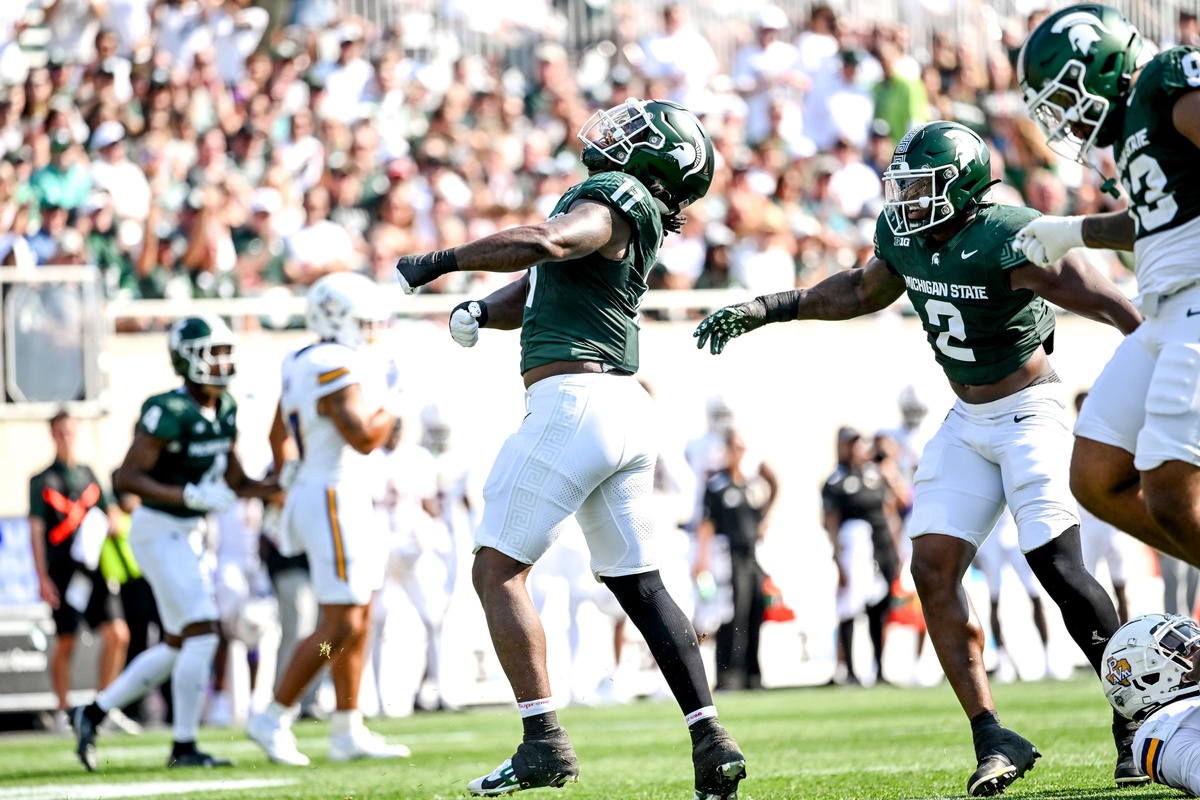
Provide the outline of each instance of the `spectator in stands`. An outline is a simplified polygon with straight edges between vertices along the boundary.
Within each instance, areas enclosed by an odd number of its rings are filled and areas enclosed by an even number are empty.
[[[69,130],[60,128],[51,135],[49,144],[50,160],[47,165],[35,171],[31,177],[31,186],[35,195],[43,202],[47,201],[64,209],[74,209],[82,203],[90,191],[92,180],[81,153]]]
[[[882,71],[882,80],[874,87],[873,94],[875,118],[884,120],[892,131],[901,136],[916,125],[929,120],[925,86],[919,79],[908,76],[899,68],[902,54],[894,44],[885,42],[881,45],[877,55]]]
[[[124,141],[126,134],[125,129],[121,123],[112,120],[102,123],[94,130],[91,141],[92,148],[100,157],[92,164],[92,182],[95,188],[106,191],[112,198],[114,212],[119,220],[128,220],[138,223],[145,221],[149,212],[150,200],[150,186],[146,176],[141,169],[126,157]]]
[[[760,9],[755,27],[756,37],[754,42],[740,49],[735,58],[732,73],[734,87],[745,99],[747,106],[746,137],[751,146],[760,142],[771,133],[770,113],[772,102],[779,100],[786,101],[785,123],[800,124],[799,95],[807,82],[798,68],[799,52],[795,46],[784,39],[789,24],[786,12],[774,5],[765,5]]]
[[[661,34],[649,38],[643,43],[644,59],[641,64],[641,74],[644,79],[665,89],[666,97],[689,108],[703,108],[707,106],[707,91],[710,81],[719,68],[716,56],[706,37],[689,24],[687,7],[677,2],[670,2],[662,10],[663,29]],[[655,96],[661,96],[661,92],[651,92]]]
[[[305,224],[287,239],[287,260],[285,264],[285,272],[291,281],[304,285],[309,285],[324,275],[332,272],[354,270],[357,261],[351,237],[344,227],[328,219],[330,204],[329,191],[322,186],[315,186],[304,195]]]
[[[117,530],[115,507],[89,466],[79,463],[75,455],[76,420],[64,410],[52,416],[49,425],[56,456],[51,465],[29,480],[29,523],[41,597],[53,610],[57,638],[50,673],[58,703],[55,727],[59,733],[68,733],[71,727],[67,718],[70,663],[80,622],[84,621],[102,638],[98,682],[100,688],[107,686],[123,667],[129,632],[116,607],[116,599],[98,568],[99,554],[104,538]]]

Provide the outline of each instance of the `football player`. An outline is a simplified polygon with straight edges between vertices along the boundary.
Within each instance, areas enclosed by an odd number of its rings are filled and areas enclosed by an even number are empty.
[[[936,121],[915,128],[901,139],[885,175],[885,207],[876,224],[875,256],[865,267],[838,273],[810,288],[769,295],[719,310],[703,320],[695,331],[699,346],[720,354],[730,340],[772,321],[848,319],[884,309],[906,291],[958,401],[924,451],[914,479],[914,500],[907,530],[913,538],[911,568],[938,658],[971,723],[978,765],[967,784],[970,796],[997,794],[1032,767],[1039,754],[1032,744],[999,724],[982,660],[983,633],[960,586],[963,574],[1007,503],[1017,522],[1019,544],[1035,574],[1062,612],[1066,627],[1098,672],[1103,645],[1118,625],[1112,602],[1082,564],[1077,507],[1067,484],[1070,438],[1064,390],[1049,362],[1055,319],[1047,301],[1130,334],[1142,320],[1134,307],[1098,273],[1073,258],[1045,267],[1032,266],[1015,246],[1013,237],[1038,212],[985,202],[991,179],[989,150],[979,136],[958,123]],[[1146,781],[1131,756],[1132,731],[1122,721],[1113,727],[1118,747],[1117,782]]]
[[[1200,270],[1195,251],[1200,232],[1200,47],[1181,45],[1158,54],[1114,8],[1096,4],[1072,5],[1048,16],[1028,37],[1018,58],[1019,76],[1028,109],[1054,148],[1087,165],[1093,148],[1112,145],[1121,182],[1130,201],[1126,211],[1085,216],[1032,219],[1018,234],[1017,245],[1035,265],[1051,264],[1072,248],[1085,246],[1134,251],[1140,310],[1147,321],[1120,345],[1096,382],[1076,424],[1070,484],[1080,502],[1103,520],[1170,555],[1200,566],[1200,305]]]
[[[127,706],[170,678],[172,682],[174,743],[168,767],[227,767],[231,763],[196,749],[196,739],[207,685],[218,643],[218,613],[209,561],[203,557],[208,513],[229,508],[238,496],[264,498],[279,491],[276,483],[249,479],[236,453],[237,405],[227,388],[235,373],[233,333],[220,318],[196,316],[179,320],[170,329],[168,342],[173,370],[183,378],[183,386],[151,397],[143,404],[132,443],[116,476],[114,490],[139,496],[142,502],[132,515],[129,544],[158,604],[164,641],[140,654],[90,705],[74,709],[78,756],[89,771],[96,771],[95,730],[111,709]]]
[[[587,538],[593,571],[610,589],[647,642],[683,712],[692,737],[696,795],[704,800],[734,798],[744,773],[744,757],[717,719],[695,632],[664,587],[654,553],[652,490],[657,447],[651,398],[633,376],[638,368],[638,307],[665,231],[679,231],[682,209],[708,192],[714,167],[711,141],[694,114],[670,101],[630,99],[617,107],[596,112],[581,129],[582,159],[591,176],[564,193],[547,222],[513,228],[455,248],[398,260],[399,281],[407,293],[453,270],[526,273],[483,300],[461,304],[450,316],[451,336],[464,347],[476,344],[479,328],[521,329],[522,363],[528,415],[502,448],[485,486],[482,522],[476,533],[473,578],[497,653],[512,685],[524,725],[524,740],[510,759],[467,786],[475,795],[498,795],[577,779],[578,763],[565,730],[558,724],[547,675],[544,632],[525,586],[531,565],[549,548],[574,513]]]
[[[1115,632],[1105,650],[1101,681],[1107,698],[1117,712],[1141,724],[1134,741],[1134,751],[1139,764],[1152,781],[1182,790],[1189,796],[1200,796],[1200,716],[1196,712],[1200,705],[1200,628],[1194,620],[1178,615],[1149,614],[1130,621]]]
[[[246,733],[277,763],[303,767],[310,762],[299,750],[291,727],[293,706],[328,659],[336,696],[329,750],[330,760],[408,757],[408,747],[388,744],[365,727],[357,704],[367,649],[372,595],[383,585],[385,559],[384,536],[373,509],[371,452],[387,442],[397,424],[397,414],[384,407],[389,399],[385,363],[369,351],[376,332],[391,316],[373,281],[354,273],[334,273],[315,282],[307,294],[307,325],[320,339],[289,354],[282,363],[282,392],[270,435],[275,466],[288,493],[281,520],[281,551],[286,557],[305,551],[322,619],[312,634],[298,645],[267,709],[249,720]]]

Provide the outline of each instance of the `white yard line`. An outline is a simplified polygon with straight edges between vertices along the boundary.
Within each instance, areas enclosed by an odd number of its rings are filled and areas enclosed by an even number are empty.
[[[284,779],[242,779],[237,780],[179,781],[162,781],[109,784],[45,785],[4,788],[0,790],[0,800],[114,800],[119,798],[152,797],[200,792],[227,791],[282,787],[297,781]]]

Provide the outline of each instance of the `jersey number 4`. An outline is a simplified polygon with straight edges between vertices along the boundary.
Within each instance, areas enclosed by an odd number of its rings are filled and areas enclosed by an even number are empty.
[[[931,327],[942,327],[942,318],[945,318],[946,330],[938,334],[936,341],[937,348],[947,357],[964,362],[976,362],[976,357],[972,349],[950,344],[952,338],[962,342],[966,340],[965,322],[961,313],[953,304],[941,300],[931,299],[925,303],[926,316]]]

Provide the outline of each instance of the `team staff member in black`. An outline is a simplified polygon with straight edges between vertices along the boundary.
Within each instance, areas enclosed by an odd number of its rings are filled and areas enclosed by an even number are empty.
[[[101,488],[90,466],[78,463],[75,456],[76,421],[65,411],[60,411],[49,421],[56,454],[54,463],[30,479],[29,519],[32,545],[42,599],[51,606],[57,633],[51,675],[59,706],[59,718],[64,720],[68,706],[69,668],[81,619],[100,635],[102,643],[99,665],[98,686],[103,689],[123,668],[130,633],[116,606],[117,600],[98,569],[89,569],[71,556],[71,549],[77,532],[89,510],[96,507],[108,516],[110,535],[117,530],[116,506]],[[68,591],[74,579],[75,588]]]
[[[733,428],[726,436],[727,467],[710,478],[703,501],[703,515],[698,531],[699,540],[696,574],[707,570],[713,536],[720,535],[728,539],[731,565],[731,581],[733,593],[733,617],[717,630],[717,689],[761,688],[761,674],[759,662],[759,636],[765,609],[763,590],[765,574],[755,558],[756,545],[765,531],[765,519],[776,498],[778,487],[774,481],[749,481],[741,468],[746,446],[739,432]]]
[[[873,446],[852,428],[842,428],[838,434],[838,467],[823,487],[824,526],[832,541],[839,570],[839,588],[844,592],[857,573],[846,558],[874,558],[874,573],[882,578],[881,587],[882,597],[866,585],[850,592],[866,601],[865,607],[874,653],[877,680],[883,680],[881,668],[884,624],[891,602],[891,587],[897,575],[899,561],[895,541],[899,528],[896,500],[881,469]],[[861,520],[871,527],[871,551],[850,555],[841,551],[845,545],[842,529],[847,521]],[[864,607],[852,602],[858,609],[849,609],[839,624],[838,636],[844,654],[848,682],[857,683],[852,660],[852,637],[855,619]]]

